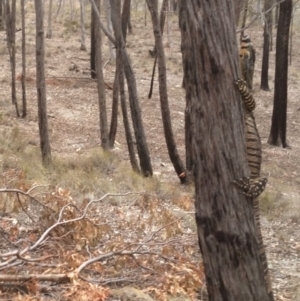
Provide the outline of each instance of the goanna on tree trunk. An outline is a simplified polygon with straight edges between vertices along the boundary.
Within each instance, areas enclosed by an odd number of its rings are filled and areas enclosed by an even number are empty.
[[[198,239],[204,263],[207,287],[210,301],[232,300],[263,301],[269,300],[264,281],[263,269],[259,255],[259,248],[255,235],[255,229],[252,216],[252,203],[233,186],[232,181],[248,175],[247,165],[245,155],[244,120],[239,96],[234,88],[233,81],[239,75],[237,44],[235,30],[233,0],[218,0],[212,1],[198,0],[180,1],[180,10],[179,15],[181,27],[181,34],[186,36],[183,51],[188,51],[189,55],[183,54],[184,75],[186,79],[186,94],[191,120],[192,142],[192,151],[195,179],[196,201],[196,220],[198,232]]]

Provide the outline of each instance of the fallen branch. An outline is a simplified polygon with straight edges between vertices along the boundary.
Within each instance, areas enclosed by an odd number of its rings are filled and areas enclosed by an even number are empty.
[[[6,282],[19,281],[17,282],[24,281],[37,280],[41,281],[60,282],[70,282],[74,275],[74,274],[71,273],[70,275],[66,274],[38,274],[18,275],[14,275],[0,274],[0,281],[2,282]]]

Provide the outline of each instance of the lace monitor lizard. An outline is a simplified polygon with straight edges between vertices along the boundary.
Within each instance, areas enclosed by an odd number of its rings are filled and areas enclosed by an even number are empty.
[[[252,44],[250,37],[247,35],[242,35],[241,38],[239,54],[240,58],[240,66],[243,79],[245,80],[249,89],[252,89],[255,60],[255,50]]]
[[[263,191],[267,183],[267,178],[263,177],[260,177],[261,164],[262,158],[262,150],[260,137],[257,129],[253,111],[256,105],[254,97],[248,90],[246,81],[241,79],[236,79],[235,84],[240,93],[241,96],[244,103],[245,111],[245,124],[246,146],[246,155],[250,172],[250,178],[243,178],[233,182],[236,186],[242,189],[243,193],[253,201],[253,206],[254,220],[259,248],[260,258],[263,265],[265,282],[269,298],[270,301],[274,301],[272,289],[272,285],[268,267],[267,259],[263,242],[260,220],[259,204],[258,197]]]

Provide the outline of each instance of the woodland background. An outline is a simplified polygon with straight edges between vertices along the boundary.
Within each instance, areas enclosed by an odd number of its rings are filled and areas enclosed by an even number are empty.
[[[1,30],[0,111],[0,162],[1,254],[1,273],[10,274],[12,278],[0,283],[1,299],[18,300],[131,300],[187,300],[205,298],[205,284],[194,219],[193,187],[180,185],[166,150],[160,110],[157,76],[154,82],[153,98],[148,100],[153,61],[148,52],[155,46],[150,16],[143,1],[132,1],[131,20],[133,33],[128,35],[126,47],[130,56],[136,79],[144,126],[154,171],[153,178],[144,178],[132,171],[128,159],[126,142],[120,112],[115,146],[109,153],[100,149],[97,83],[90,78],[90,4],[86,0],[85,7],[86,51],[80,50],[80,6],[78,1],[65,1],[57,16],[58,2],[53,1],[52,37],[45,40],[46,89],[50,140],[54,165],[46,169],[41,162],[38,129],[35,52],[35,14],[33,1],[26,1],[26,74],[27,115],[24,119],[16,117],[15,107],[11,102],[11,72],[6,33]],[[245,31],[251,38],[257,53],[254,80],[254,93],[257,103],[255,114],[263,145],[263,172],[269,175],[268,187],[261,197],[262,225],[276,300],[300,300],[300,210],[299,123],[300,105],[298,101],[300,69],[300,22],[297,0],[294,7],[288,89],[288,122],[287,135],[289,147],[284,149],[268,145],[273,105],[275,44],[276,36],[275,24],[273,30],[273,49],[270,53],[269,91],[260,91],[260,79],[263,39],[263,18],[258,18]],[[177,14],[168,11],[164,36],[169,98],[172,124],[179,153],[183,157],[185,153],[184,138],[184,121],[185,99],[182,83],[183,74]],[[107,39],[103,36],[103,67],[108,114],[110,116],[115,65],[111,60]],[[16,31],[16,56],[17,100],[21,103],[21,31]],[[262,3],[249,1],[248,23],[262,8]],[[78,277],[77,270],[83,263],[96,256],[101,257]],[[11,263],[6,260],[17,250],[26,250],[23,256]],[[60,213],[63,220],[78,219],[52,228]],[[17,29],[21,28],[20,8],[17,2]],[[36,279],[25,282],[27,273],[38,275]],[[45,29],[47,24],[48,1],[45,1]],[[105,7],[102,3],[101,19],[106,22]],[[43,241],[38,240],[50,232],[49,237]],[[17,279],[16,275],[23,275],[24,279]],[[81,217],[86,212],[88,219]],[[35,247],[26,251],[27,246]]]

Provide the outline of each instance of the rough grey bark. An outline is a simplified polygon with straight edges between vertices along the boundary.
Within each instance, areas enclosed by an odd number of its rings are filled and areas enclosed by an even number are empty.
[[[147,0],[148,7],[151,14],[152,21],[153,27],[153,31],[155,39],[155,46],[157,59],[158,63],[159,79],[159,88],[161,111],[165,138],[167,146],[169,156],[176,172],[181,182],[184,183],[186,182],[186,175],[184,166],[179,156],[173,132],[171,121],[171,116],[169,106],[167,86],[166,69],[165,57],[163,45],[162,36],[160,29],[157,7],[157,1]]]
[[[132,121],[137,147],[137,150],[140,162],[141,171],[144,176],[150,176],[153,174],[149,151],[144,130],[139,102],[137,92],[136,82],[134,74],[129,57],[126,50],[124,41],[122,37],[119,38],[121,45],[120,47],[122,55],[122,62],[127,83]],[[120,1],[116,0],[111,0],[112,21],[114,32],[118,32],[118,28],[121,26],[120,22]]]
[[[109,148],[108,126],[107,121],[106,105],[105,90],[103,71],[102,56],[102,43],[101,30],[99,20],[96,16],[94,25],[95,27],[94,31],[95,37],[95,59],[96,67],[97,81],[98,95],[99,113],[100,129],[100,133],[101,147],[106,150]],[[95,3],[99,12],[100,12],[100,8],[101,0],[95,0]]]
[[[272,122],[270,134],[268,141],[269,144],[279,146],[281,145],[283,148],[287,147],[286,135],[287,113],[287,93],[288,87],[287,83],[288,79],[288,54],[289,36],[290,24],[292,12],[292,0],[287,0],[280,3],[280,8],[278,24],[277,30],[276,47],[275,83],[273,109]]]
[[[40,141],[40,145],[43,165],[48,166],[52,163],[50,142],[49,139],[48,123],[46,94],[45,75],[44,56],[45,58],[44,25],[44,16],[43,5],[40,0],[35,0],[36,22],[36,70],[37,88],[38,110],[39,129]]]
[[[262,90],[269,91],[269,85],[268,81],[269,73],[269,58],[270,46],[270,42],[272,31],[272,11],[270,10],[271,6],[272,8],[273,0],[265,0],[264,3],[264,12],[266,12],[264,16],[264,33],[263,54],[262,62],[261,81],[261,87],[260,87]]]
[[[27,115],[27,109],[26,90],[26,42],[25,23],[25,5],[24,1],[26,0],[21,0],[21,12],[22,32],[22,76],[21,80],[22,90],[22,118],[25,118]]]
[[[210,301],[234,301],[238,300],[257,301],[269,301],[264,281],[263,269],[259,254],[259,246],[256,239],[252,203],[233,186],[232,181],[249,175],[245,155],[244,118],[239,96],[234,88],[233,83],[239,72],[233,0],[218,0],[212,1],[200,0],[180,1],[180,11],[179,15],[181,34],[185,36],[183,48],[183,63],[186,80],[186,97],[190,112],[191,124],[192,153],[194,165],[196,200],[196,219],[199,245],[201,250],[205,271],[207,288]]]

